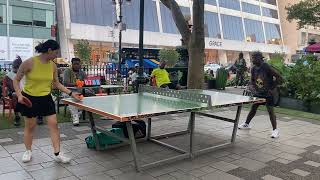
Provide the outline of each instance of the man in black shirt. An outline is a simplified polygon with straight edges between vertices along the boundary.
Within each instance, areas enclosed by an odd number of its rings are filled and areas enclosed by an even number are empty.
[[[279,138],[279,131],[277,128],[276,116],[274,112],[274,106],[273,91],[282,80],[281,76],[276,70],[266,63],[264,62],[262,52],[254,52],[252,55],[252,59],[253,67],[251,71],[251,82],[250,89],[252,93],[255,97],[265,98],[267,103],[259,104],[253,104],[245,122],[239,126],[239,129],[250,129],[250,123],[252,119],[255,115],[259,105],[266,105],[270,118],[273,129],[272,133],[271,138]]]
[[[243,53],[241,52],[239,55],[239,59],[235,62],[234,66],[236,69],[236,83],[235,88],[237,88],[237,86],[244,86],[245,84],[244,85],[245,78],[245,74],[247,70],[246,61],[245,61]]]

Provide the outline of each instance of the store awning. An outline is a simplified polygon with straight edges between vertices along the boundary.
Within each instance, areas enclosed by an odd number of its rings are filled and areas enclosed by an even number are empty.
[[[311,45],[305,48],[305,51],[308,52],[317,53],[315,52],[320,52],[320,43],[316,43],[316,44]]]

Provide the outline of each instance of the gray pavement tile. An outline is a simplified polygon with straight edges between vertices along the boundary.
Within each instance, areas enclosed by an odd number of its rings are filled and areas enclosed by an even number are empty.
[[[247,158],[241,158],[243,159],[236,160],[232,162],[231,163],[238,166],[252,171],[256,171],[265,167],[266,167],[266,164],[263,163],[258,161]]]
[[[159,176],[155,179],[160,180],[176,180],[176,178],[167,174]]]
[[[169,174],[169,175],[174,177],[178,180],[198,180],[200,179],[190,174],[180,171],[175,171]]]
[[[127,165],[128,163],[129,162],[124,162],[118,159],[106,160],[101,159],[100,161],[96,161],[97,163],[101,165],[107,170],[109,170],[122,167]]]
[[[32,171],[43,169],[43,166],[39,165],[41,164],[37,164],[35,165],[25,166],[24,169],[29,172]]]
[[[284,151],[279,150],[274,147],[267,147],[260,149],[257,151],[264,153],[272,155],[277,155],[283,152]]]
[[[218,170],[214,168],[208,165],[209,166],[206,166],[199,168],[200,170],[207,173],[211,173],[215,171],[216,171]]]
[[[15,171],[23,170],[23,169],[16,160],[11,157],[6,157],[4,158],[0,158],[0,173],[5,173]]]
[[[265,163],[278,158],[277,156],[272,155],[257,151],[253,151],[255,152],[251,152],[243,155],[243,157],[247,157],[251,159],[257,160],[258,161],[263,162]]]
[[[74,127],[72,128],[73,130],[78,132],[91,130],[91,128],[87,126],[81,126],[77,127]]]
[[[315,167],[320,167],[320,163],[312,161],[308,161],[304,162],[304,164],[309,165]]]
[[[71,140],[61,141],[61,143],[62,143],[69,146],[81,144],[85,144],[85,141],[78,139],[73,139]]]
[[[70,176],[68,177],[61,178],[58,180],[78,180],[80,179],[75,176]]]
[[[80,158],[74,159],[78,164],[85,163],[93,161],[87,157],[82,157],[84,158]]]
[[[52,180],[67,177],[72,175],[68,170],[60,166],[53,166],[55,167],[46,168],[34,171],[31,171],[30,173],[34,179],[39,180]]]
[[[92,133],[87,133],[83,134],[79,134],[74,136],[77,137],[79,139],[84,141],[86,137],[89,137],[87,136],[92,135]]]
[[[235,165],[227,162],[221,161],[217,162],[212,163],[214,164],[208,164],[211,166],[215,168],[225,172],[238,168],[239,167]]]
[[[111,176],[115,176],[119,175],[123,173],[120,169],[111,169],[113,170],[109,170],[104,173],[108,175]]]
[[[72,166],[65,167],[69,170],[69,171],[78,177],[84,176],[100,172],[102,172],[106,171],[106,168],[94,162],[88,162],[90,163],[85,163]]]
[[[2,174],[0,174],[0,179],[7,180],[24,180],[33,178],[25,171],[23,170],[21,171],[16,171],[8,173]]]
[[[98,174],[93,174],[81,177],[79,178],[82,180],[112,180],[114,179],[109,176],[105,174],[101,173],[96,173]]]
[[[146,170],[147,173],[154,177],[160,176],[166,174],[173,172],[177,170],[177,168],[171,165],[168,165],[164,166],[157,167],[150,169]]]
[[[188,173],[191,174],[192,176],[199,177],[203,176],[209,173],[203,171],[199,169],[195,169],[193,170],[192,170]]]
[[[114,177],[115,180],[130,180],[128,179],[133,180],[156,180],[156,179],[149,175],[145,173],[129,172],[131,173],[127,173],[121,174],[119,175]]]
[[[293,161],[285,159],[279,158],[274,161],[276,161],[283,164],[288,164]]]
[[[12,145],[8,145],[3,147],[11,154],[13,153],[24,152],[26,151],[25,145],[23,144],[16,144]],[[32,150],[37,150],[38,148],[36,146],[32,146]]]
[[[278,154],[277,156],[283,159],[285,159],[293,161],[300,159],[302,157],[293,154],[287,153],[283,152],[285,153]]]
[[[47,146],[52,144],[51,139],[52,138],[43,138],[39,139],[35,139],[33,140],[33,144],[37,146],[38,147]]]
[[[201,177],[201,180],[214,180],[212,179],[217,180],[241,180],[241,178],[234,176],[230,174],[226,173],[222,171],[216,171],[214,172]]]
[[[303,176],[304,177],[309,175],[311,173],[309,172],[298,169],[295,169],[289,172],[296,174],[300,176]]]
[[[11,142],[14,140],[11,138],[1,138],[0,141],[0,143]]]
[[[261,178],[264,180],[282,180],[282,179],[271,175],[267,175]]]
[[[0,158],[7,157],[11,155],[5,150],[1,150],[0,153]]]
[[[60,164],[55,161],[51,161],[47,162],[41,163],[40,164],[43,168],[47,168],[56,166],[60,166],[58,165]]]
[[[26,166],[38,164],[46,162],[53,161],[53,158],[52,158],[46,154],[38,150],[34,150],[36,151],[32,151],[32,158],[30,162],[24,163],[22,161],[22,156],[24,152],[20,152],[18,153],[12,154],[12,157],[17,161],[23,166]]]

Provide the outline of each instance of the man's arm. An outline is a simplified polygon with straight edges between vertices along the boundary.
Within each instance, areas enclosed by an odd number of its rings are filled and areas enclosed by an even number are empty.
[[[282,84],[283,80],[283,79],[279,72],[272,67],[270,65],[270,70],[269,70],[271,75],[276,78],[275,82],[272,88],[273,90],[277,85]]]

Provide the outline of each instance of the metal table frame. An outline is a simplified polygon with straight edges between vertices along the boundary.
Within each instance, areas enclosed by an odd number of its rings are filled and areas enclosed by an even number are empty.
[[[93,113],[100,114],[92,110],[88,110],[90,123],[91,128],[95,142],[98,142],[97,130],[117,139],[123,142],[123,143],[109,147],[114,148],[125,145],[130,145],[133,157],[136,170],[140,171],[144,169],[150,168],[169,163],[184,159],[190,158],[222,148],[232,145],[235,143],[236,136],[239,119],[242,107],[243,104],[256,103],[260,103],[265,101],[262,99],[258,99],[248,102],[244,102],[236,104],[230,104],[225,106],[237,106],[236,118],[232,119],[227,118],[214,115],[205,112],[200,108],[195,110],[189,109],[181,111],[169,112],[170,113],[149,114],[145,116],[141,116],[140,118],[148,118],[147,134],[147,138],[135,140],[131,120],[133,120],[129,118],[123,119],[126,124],[127,129],[129,138],[124,138],[96,126],[93,116]],[[232,123],[234,124],[231,138],[230,142],[217,145],[196,151],[194,149],[194,135],[196,114]],[[187,130],[153,136],[151,130],[152,121],[151,117],[159,116],[167,114],[176,114],[184,112],[190,112],[189,122]],[[148,141],[163,146],[180,153],[181,154],[165,159],[146,164],[142,164],[140,160],[136,145],[140,141]],[[141,89],[146,92],[173,97],[186,98],[190,100],[196,100],[203,103],[208,103],[208,108],[205,110],[212,110],[211,103],[211,97],[207,95],[202,94],[195,97],[185,97],[186,94],[176,91],[159,89],[157,88],[152,87],[145,89]],[[184,150],[174,146],[161,141],[161,139],[180,135],[184,134],[189,134],[189,141],[190,145],[188,149]],[[100,150],[99,144],[97,144],[95,149]],[[68,103],[72,105],[77,105],[70,102]],[[224,107],[223,105],[218,107]]]

